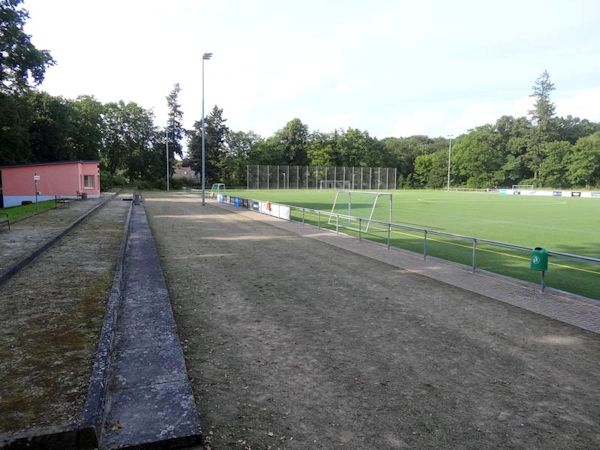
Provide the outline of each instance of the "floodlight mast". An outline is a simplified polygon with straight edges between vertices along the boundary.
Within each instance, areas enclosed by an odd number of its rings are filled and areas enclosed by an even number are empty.
[[[205,52],[202,57],[202,105],[201,138],[201,159],[202,185],[201,189],[202,193],[202,206],[206,205],[205,204],[205,162],[205,128],[204,105],[204,61],[211,59],[213,53]]]
[[[450,191],[450,183],[451,163],[452,141],[453,135],[449,135],[449,140],[448,159],[448,163],[447,182],[447,191]]]

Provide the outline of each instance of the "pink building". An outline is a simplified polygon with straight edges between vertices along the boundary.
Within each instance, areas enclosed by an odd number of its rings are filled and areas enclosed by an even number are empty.
[[[3,196],[3,207],[7,207],[19,205],[24,201],[36,201],[36,185],[38,194],[38,201],[50,200],[56,197],[69,198],[85,197],[90,198],[96,198],[100,196],[100,180],[99,161],[66,161],[64,162],[38,163],[6,166],[0,167],[2,192]]]

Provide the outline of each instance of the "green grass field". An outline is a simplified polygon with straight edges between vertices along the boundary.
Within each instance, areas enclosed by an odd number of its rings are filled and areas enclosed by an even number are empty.
[[[600,199],[520,196],[502,196],[495,194],[435,191],[394,191],[393,196],[393,222],[439,231],[514,244],[529,248],[541,246],[553,251],[595,257],[600,257]],[[600,299],[600,268],[599,264],[583,263],[551,256],[549,270],[546,275],[546,281],[548,286]],[[530,253],[477,243],[477,268],[495,272],[530,281],[539,281],[540,274],[529,269]],[[330,212],[335,196],[335,191],[305,190],[285,190],[251,191],[227,191],[230,195],[276,202]],[[470,265],[472,260],[472,241],[438,236],[429,234],[427,244],[427,254],[433,256]],[[394,230],[391,235],[391,245],[421,253],[424,249],[423,233],[406,230]],[[387,232],[378,231],[375,226],[365,237],[387,244]],[[362,208],[353,206],[353,215],[366,216],[368,208],[366,204]],[[318,219],[315,214],[304,213],[304,221],[316,224]],[[320,221],[322,226],[334,229],[335,225],[327,225],[327,219],[322,216]],[[292,212],[293,219],[302,220],[302,213],[297,210]],[[352,230],[343,230],[350,234],[359,234]]]
[[[37,209],[35,204],[31,204],[22,206],[15,206],[7,208],[0,208],[0,212],[7,214],[11,223],[13,222],[32,215],[37,212],[41,212],[55,207],[56,205],[55,200],[50,200],[46,201],[42,201],[37,204]]]

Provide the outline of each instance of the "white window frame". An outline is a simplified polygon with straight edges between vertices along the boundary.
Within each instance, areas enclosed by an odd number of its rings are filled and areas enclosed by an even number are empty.
[[[85,175],[84,173],[83,178],[83,185],[84,189],[94,189],[95,185],[95,175]],[[86,181],[87,177],[90,177],[91,181],[91,186],[86,185]]]

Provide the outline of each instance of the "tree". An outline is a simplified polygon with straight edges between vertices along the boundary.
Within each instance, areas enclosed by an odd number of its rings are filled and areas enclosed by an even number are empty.
[[[102,115],[105,107],[92,96],[79,96],[76,100],[70,102],[73,115],[72,122],[72,139],[74,150],[74,158],[80,160],[97,160],[100,156],[100,150],[102,146]]]
[[[109,103],[105,105],[102,124],[102,144],[101,159],[102,165],[112,176],[120,169],[124,170],[131,180],[146,180],[159,179],[162,175],[162,171],[156,174],[155,169],[156,147],[154,142],[158,140],[153,122],[153,114],[135,103],[120,101],[116,103]]]
[[[554,125],[553,118],[555,110],[555,106],[550,99],[550,94],[555,89],[554,84],[550,82],[550,78],[546,69],[544,72],[537,78],[533,87],[533,93],[529,96],[535,98],[534,109],[529,111],[534,127],[531,133],[527,154],[525,156],[526,164],[533,174],[533,178],[537,180],[540,165],[543,159],[543,151],[545,144],[555,139]]]
[[[223,109],[219,109],[215,104],[210,114],[205,119],[205,157],[206,183],[211,183],[220,182],[224,174],[222,169],[224,160],[226,155],[226,147],[225,142],[229,129],[225,124],[226,120],[223,116]],[[192,167],[197,173],[201,173],[201,121],[196,121],[193,128],[188,134],[188,158]]]
[[[552,118],[554,116],[555,108],[554,104],[550,101],[550,94],[555,88],[553,83],[551,83],[549,74],[546,70],[537,78],[533,87],[533,93],[529,96],[535,98],[534,108],[528,112],[531,116],[533,124],[539,128],[543,133],[547,133],[549,131]]]
[[[43,92],[32,91],[26,95],[32,111],[32,116],[29,128],[31,151],[33,161],[40,162],[71,160],[76,159],[76,151],[72,137],[74,133],[74,112],[71,102],[61,97],[55,97]]]
[[[28,11],[20,7],[24,0],[0,0],[0,90],[7,92],[20,92],[31,88],[30,84],[39,85],[44,79],[46,68],[55,63],[50,54],[47,50],[38,50],[31,42],[31,37],[24,32],[24,25],[29,16]]]
[[[238,186],[242,186],[246,185],[247,167],[250,155],[255,146],[262,141],[262,138],[254,132],[232,131],[229,130],[225,138],[226,148],[225,157],[222,164],[223,174],[222,181],[229,185]]]
[[[12,95],[0,92],[0,165],[12,164],[30,162],[32,159],[29,128],[32,120],[32,111],[31,106],[26,97],[22,95]]]
[[[569,184],[566,178],[567,169],[566,160],[572,150],[572,146],[570,142],[566,141],[554,141],[547,144],[545,148],[545,157],[540,167],[540,178],[544,186],[551,187],[564,187]]]
[[[475,129],[457,141],[453,148],[453,158],[452,162],[453,172],[459,183],[465,183],[467,187],[476,188],[487,188],[496,186],[500,182],[502,182],[501,168],[505,160],[505,156],[501,142],[501,138],[491,125],[486,125]]]
[[[168,107],[168,119],[166,129],[166,134],[165,138],[168,142],[168,153],[170,173],[174,173],[174,154],[183,157],[181,142],[185,133],[185,130],[182,124],[183,117],[183,113],[181,110],[181,106],[178,102],[178,97],[181,90],[179,83],[176,83],[172,90],[166,98]]]
[[[579,139],[573,148],[573,150],[566,159],[567,159],[568,170],[566,176],[569,182],[577,186],[600,186],[600,131],[591,135]]]

